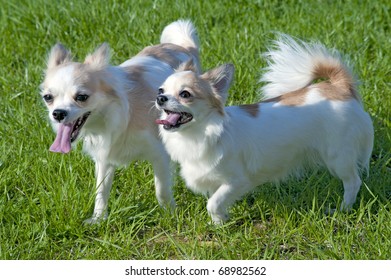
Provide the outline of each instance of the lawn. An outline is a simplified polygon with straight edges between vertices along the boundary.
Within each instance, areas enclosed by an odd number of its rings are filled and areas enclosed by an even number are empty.
[[[197,1],[193,0],[131,1],[90,1],[0,0],[0,99],[0,259],[294,259],[391,259],[391,58],[390,4],[387,0],[371,1]],[[151,165],[146,162],[137,162],[117,171],[110,199],[110,212],[108,220],[98,225],[86,226],[82,223],[93,211],[94,179],[93,162],[82,153],[80,145],[68,155],[50,153],[48,149],[55,136],[49,124],[45,107],[39,95],[47,54],[53,44],[60,42],[69,47],[77,58],[82,59],[102,42],[108,42],[112,49],[112,64],[118,64],[134,55],[145,46],[158,43],[161,31],[169,23],[180,18],[190,18],[197,27],[201,44],[201,59],[204,70],[229,61],[236,65],[235,81],[230,91],[229,104],[251,103],[259,100],[258,80],[266,63],[261,55],[276,36],[276,32],[283,32],[302,39],[320,41],[330,48],[336,48],[349,60],[361,82],[360,90],[365,108],[371,116],[375,127],[375,144],[368,178],[364,178],[364,182],[353,210],[348,213],[335,212],[332,216],[324,214],[329,207],[335,207],[342,199],[342,183],[321,170],[311,173],[299,180],[289,180],[279,185],[266,184],[237,203],[231,210],[231,220],[222,226],[211,225],[206,209],[206,199],[187,190],[181,179],[177,176],[174,188],[177,208],[173,214],[159,207],[155,198]]]

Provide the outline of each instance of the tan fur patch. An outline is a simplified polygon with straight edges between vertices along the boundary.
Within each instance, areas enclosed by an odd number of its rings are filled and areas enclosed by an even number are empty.
[[[128,92],[129,96],[130,118],[129,129],[146,130],[153,131],[157,136],[158,132],[154,124],[154,120],[158,118],[160,114],[154,105],[157,93],[149,86],[143,78],[143,75],[145,70],[143,66],[135,65],[131,65],[133,66],[124,67],[124,71],[127,73],[129,81],[135,81],[134,86],[131,91]]]
[[[193,59],[191,59],[179,65],[179,67],[174,71],[178,72],[187,71],[191,71],[195,73],[198,73],[199,70]]]
[[[345,101],[351,99],[361,100],[355,87],[355,82],[351,74],[344,67],[340,65],[328,64],[321,64],[314,68],[313,75],[317,78],[328,77],[328,81],[326,81],[313,85],[313,87],[319,88],[323,96],[328,99],[333,100]]]
[[[224,116],[225,114],[224,104],[222,99],[220,95],[216,94],[210,86],[209,83],[206,83],[203,85],[204,89],[207,89],[207,96],[206,96],[212,105],[213,107],[217,109],[220,115]],[[205,82],[204,80],[203,82]]]
[[[84,88],[86,88],[92,92],[95,92],[99,90],[114,98],[118,97],[116,94],[114,89],[108,84],[110,83],[105,82],[105,79],[109,78],[105,72],[105,70],[90,70],[88,65],[82,64],[75,64],[75,69],[73,74],[74,76],[74,80]]]
[[[108,84],[105,81],[101,80],[100,79],[100,84],[99,86],[102,92],[104,92],[112,97],[118,98],[118,97],[115,90]]]
[[[196,61],[199,61],[198,50],[195,48],[191,47],[187,47],[185,48],[181,46],[174,44],[168,43],[165,43],[160,45],[160,47],[162,47],[171,51],[174,53],[182,52],[185,53],[190,53],[192,56],[196,58]]]
[[[137,56],[150,56],[163,61],[169,64],[172,68],[177,68],[181,62],[177,59],[175,54],[177,54],[181,52],[185,54],[190,54],[188,50],[180,46],[174,44],[166,43],[154,46],[150,46],[143,49]],[[198,57],[198,53],[197,56],[195,57]]]
[[[156,99],[156,95],[150,87],[145,84],[141,83],[135,88],[133,88],[131,92],[129,92],[130,97],[129,100],[129,105],[131,109],[131,114],[130,118],[129,129],[146,130],[153,131],[157,137],[158,133],[157,127],[154,122],[160,115],[159,111],[155,108],[154,102]]]
[[[284,94],[283,95],[272,98],[262,101],[262,103],[276,102],[286,106],[299,106],[304,104],[306,95],[308,94],[309,88],[304,88]]]
[[[348,90],[341,88],[339,88],[327,82],[323,82],[315,85],[313,86],[319,89],[320,89],[321,95],[330,100],[345,101],[352,99],[360,100],[358,99],[360,99],[358,95],[355,90]]]
[[[73,78],[77,85],[79,85],[91,91],[92,92],[96,92],[99,86],[99,80],[98,76],[100,76],[97,71],[91,71],[87,65],[78,63],[74,65]]]
[[[299,106],[304,104],[306,96],[311,89],[319,89],[320,94],[327,99],[331,100],[340,101],[346,101],[352,99],[361,100],[355,90],[351,90],[347,91],[345,89],[339,88],[333,85],[328,82],[320,82],[322,83],[315,84],[309,87],[304,88],[299,90],[290,92],[279,96],[262,101],[262,103],[275,102],[279,103],[286,106]]]
[[[143,66],[135,65],[130,65],[132,66],[124,67],[123,70],[127,73],[129,81],[130,80],[135,80],[139,82],[141,82],[143,81],[142,77],[145,70]]]
[[[186,77],[182,78],[186,81],[182,85],[183,90],[187,88],[192,91],[191,92],[195,99],[199,99],[208,100],[209,104],[214,108],[218,110],[221,115],[224,115],[224,105],[220,96],[214,92],[211,86],[208,81],[202,78],[195,73],[191,71],[187,71]],[[180,99],[180,96],[176,96],[177,99]],[[177,92],[178,95],[181,92]]]
[[[269,99],[261,102],[277,102],[287,106],[299,106],[305,103],[305,98],[309,91],[313,89],[318,89],[321,95],[325,98],[330,100],[343,101],[354,99],[360,101],[360,97],[357,92],[354,79],[350,72],[343,65],[330,63],[331,64],[320,64],[314,68],[313,72],[314,80],[319,79],[326,79],[326,81],[315,83],[304,88],[284,94],[280,96]]]
[[[254,117],[254,118],[258,116],[259,112],[259,104],[257,103],[255,104],[247,104],[239,105],[238,107],[243,110],[247,112],[250,116]]]

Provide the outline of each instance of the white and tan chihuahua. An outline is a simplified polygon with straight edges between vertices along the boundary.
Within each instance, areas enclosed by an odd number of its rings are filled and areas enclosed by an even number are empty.
[[[70,52],[60,44],[54,46],[49,55],[45,77],[41,87],[41,94],[49,110],[49,117],[57,136],[50,149],[54,152],[67,153],[71,151],[72,143],[79,139],[84,141],[83,149],[96,162],[96,197],[93,216],[85,222],[94,223],[107,216],[107,204],[116,166],[125,165],[136,159],[148,160],[152,163],[155,174],[156,197],[161,205],[171,207],[175,205],[171,188],[170,160],[159,137],[158,128],[154,122],[160,112],[153,107],[159,85],[183,62],[193,58],[198,64],[198,52],[199,44],[195,28],[190,21],[179,20],[166,26],[161,35],[161,44],[147,47],[134,57],[117,66],[109,65],[109,48],[105,43],[86,58],[84,63],[73,62]]]
[[[261,80],[268,83],[263,87],[264,100],[260,103],[226,107],[227,92],[233,77],[234,69],[233,65],[227,64],[199,75],[191,62],[184,64],[162,84],[155,104],[162,112],[161,119],[157,120],[165,147],[173,160],[179,162],[182,176],[191,190],[208,195],[207,209],[215,223],[220,223],[228,219],[227,208],[237,200],[260,184],[279,181],[291,175],[299,175],[306,167],[324,166],[335,176],[342,180],[344,188],[344,198],[341,209],[349,209],[355,201],[361,185],[360,171],[368,171],[374,135],[371,119],[364,110],[356,88],[356,82],[349,69],[336,52],[328,50],[321,44],[296,41],[284,34],[276,42],[276,46],[266,54],[269,59],[269,65]]]

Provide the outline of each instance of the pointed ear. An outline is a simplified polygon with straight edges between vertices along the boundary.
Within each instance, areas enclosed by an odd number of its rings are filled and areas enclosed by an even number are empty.
[[[50,69],[64,63],[69,62],[72,60],[70,52],[62,45],[62,44],[58,43],[57,44],[53,46],[49,54],[47,64],[47,68]]]
[[[216,92],[219,95],[223,98],[224,104],[225,102],[228,94],[227,93],[233,78],[234,72],[234,65],[232,64],[225,64],[223,65],[215,68],[201,75],[202,78],[208,80],[212,87]]]
[[[98,47],[93,53],[88,55],[85,60],[84,63],[89,65],[95,68],[102,68],[108,65],[110,61],[110,49],[107,43],[104,43]]]
[[[177,69],[176,68],[176,72],[187,71],[191,71],[195,73],[198,73],[198,68],[195,64],[193,59],[192,58],[187,61],[179,65]]]

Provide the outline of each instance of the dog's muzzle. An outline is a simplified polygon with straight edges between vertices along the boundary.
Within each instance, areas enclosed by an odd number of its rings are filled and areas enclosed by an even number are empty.
[[[65,119],[65,118],[67,115],[68,114],[66,110],[59,109],[55,109],[52,113],[53,118],[57,121],[60,122]]]
[[[160,95],[158,96],[157,96],[156,100],[157,104],[161,106],[166,102],[168,101],[168,98],[164,95]]]

